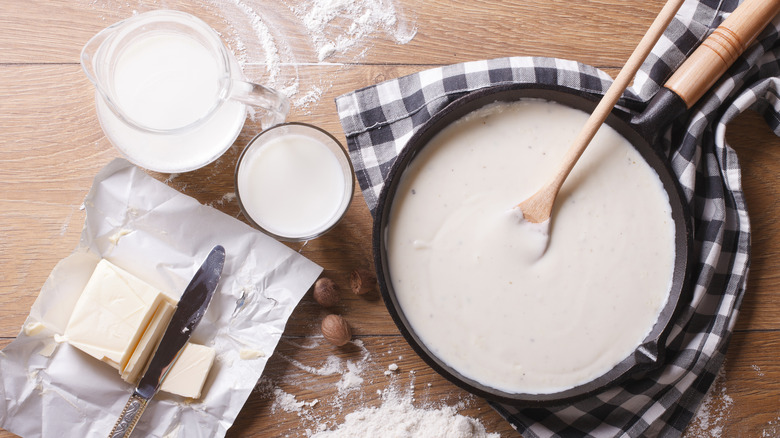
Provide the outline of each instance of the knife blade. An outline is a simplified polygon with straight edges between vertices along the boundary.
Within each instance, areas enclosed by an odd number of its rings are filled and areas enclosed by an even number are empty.
[[[204,314],[219,283],[225,260],[225,249],[218,245],[213,248],[192,279],[180,298],[179,303],[146,370],[134,390],[109,436],[111,438],[124,438],[129,437],[149,402],[159,389],[168,372],[175,363],[189,338]]]

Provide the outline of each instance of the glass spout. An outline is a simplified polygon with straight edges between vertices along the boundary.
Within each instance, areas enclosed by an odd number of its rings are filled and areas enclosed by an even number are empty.
[[[121,23],[117,23],[104,29],[90,39],[82,49],[80,57],[81,66],[89,80],[100,90],[100,83],[98,69],[99,53],[107,41],[115,35],[117,25]]]

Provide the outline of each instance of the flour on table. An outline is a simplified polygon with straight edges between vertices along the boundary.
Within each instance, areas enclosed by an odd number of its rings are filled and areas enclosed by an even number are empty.
[[[228,204],[236,200],[237,196],[235,192],[227,192],[219,199],[214,203],[220,206],[221,206],[227,203]]]
[[[331,86],[327,85],[320,85],[318,86],[312,86],[312,88],[301,96],[293,100],[292,105],[297,108],[307,108],[314,104],[316,104],[324,93]]]
[[[769,421],[765,427],[763,428],[761,438],[776,438],[780,436],[780,415],[774,419]]]
[[[697,412],[686,432],[688,437],[693,438],[705,438],[718,437],[722,436],[724,426],[730,414],[734,401],[728,394],[725,382],[725,362],[705,397],[701,403]]]
[[[282,411],[295,414],[299,417],[302,431],[309,438],[391,437],[404,438],[427,438],[433,436],[445,436],[449,438],[498,438],[500,434],[489,434],[479,420],[461,415],[457,412],[466,408],[472,398],[461,399],[452,406],[441,403],[418,403],[415,398],[415,370],[408,371],[410,382],[403,391],[399,387],[399,369],[396,363],[378,364],[360,339],[350,342],[357,349],[354,359],[346,359],[333,355],[328,356],[323,363],[308,365],[284,355],[279,356],[296,368],[286,372],[279,383],[263,376],[254,390],[272,401],[271,412]],[[364,390],[364,385],[374,383],[365,376],[373,366],[377,371],[383,369],[393,372],[387,378],[385,387],[369,397]],[[343,422],[337,424],[333,409],[341,413],[347,394],[352,402],[356,397],[365,407],[347,413]],[[317,391],[328,393],[335,389],[337,394],[324,398],[307,399],[293,393],[295,386],[306,390],[305,394]],[[316,348],[319,344],[297,344],[292,341],[282,339],[286,343],[305,350]],[[316,386],[327,380],[325,388]]]
[[[277,407],[287,412],[300,412],[303,407],[313,407],[318,403],[318,399],[314,399],[310,401],[298,401],[295,396],[286,392],[279,388],[274,388],[274,403],[272,407],[272,411],[273,413]]]
[[[347,371],[343,375],[337,386],[340,393],[342,393],[358,387],[362,384],[364,380],[361,376],[364,368],[359,363],[357,364],[351,361],[346,361]]]
[[[317,367],[303,364],[301,362],[281,354],[278,355],[299,369],[313,375],[322,376],[341,375],[341,379],[337,382],[336,387],[338,391],[337,396],[338,402],[347,393],[361,386],[364,381],[362,374],[366,368],[370,360],[370,354],[361,340],[354,340],[351,343],[360,349],[360,359],[356,361],[350,360],[344,360],[337,356],[333,355],[328,356],[325,363]]]
[[[341,372],[342,368],[342,362],[339,357],[332,355],[327,358],[326,363],[318,367],[309,366],[281,354],[278,355],[283,358],[298,368],[310,374],[325,376],[336,374]]]
[[[378,31],[382,31],[388,34],[399,44],[405,44],[412,40],[416,33],[416,28],[397,13],[395,2],[390,0],[313,0],[290,7],[300,19],[305,26],[315,47],[319,61],[323,61],[336,53],[343,53],[361,44],[366,37]]]
[[[356,438],[386,436],[398,437],[421,438],[440,436],[451,438],[500,438],[498,433],[487,433],[484,426],[478,420],[458,414],[455,406],[444,406],[437,408],[422,408],[414,406],[412,392],[402,393],[391,387],[382,392],[382,403],[380,407],[364,408],[346,415],[345,421],[336,428],[315,433],[311,438]]]
[[[392,364],[388,365],[388,369],[384,372],[384,375],[388,376],[391,375],[397,371],[398,371],[399,368],[397,364],[395,363],[390,363]]]

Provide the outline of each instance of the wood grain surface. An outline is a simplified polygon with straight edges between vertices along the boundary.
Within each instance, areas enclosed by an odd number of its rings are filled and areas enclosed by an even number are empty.
[[[353,49],[337,52],[322,62],[298,16],[290,12],[307,1],[221,0],[3,0],[0,6],[0,289],[0,348],[14,340],[51,269],[77,246],[84,218],[81,204],[97,171],[118,155],[102,133],[94,111],[94,89],[79,67],[79,51],[92,35],[114,22],[136,13],[161,8],[180,9],[197,15],[228,37],[247,30],[230,21],[251,22],[244,12],[249,8],[272,23],[277,40],[283,38],[294,62],[281,65],[276,82],[299,84],[298,98],[313,90],[310,99],[294,105],[289,119],[317,124],[344,141],[333,98],[355,89],[434,66],[511,55],[552,56],[580,61],[616,74],[662,6],[662,0],[593,0],[581,2],[558,0],[497,1],[481,0],[393,0],[397,16],[417,31],[412,40],[402,44],[381,28],[363,37]],[[263,378],[228,433],[229,437],[302,437],[321,426],[335,427],[349,413],[381,402],[377,392],[396,387],[401,392],[413,390],[417,406],[458,405],[461,414],[479,419],[489,431],[508,437],[519,435],[484,402],[455,387],[431,370],[412,352],[391,320],[377,292],[358,297],[345,292],[337,308],[325,311],[308,293],[292,315],[276,352],[270,359]],[[753,254],[749,283],[725,365],[708,398],[686,432],[685,437],[780,437],[780,274],[776,268],[780,253],[780,142],[755,113],[747,113],[731,124],[726,137],[740,157],[753,234]],[[371,218],[358,190],[343,222],[318,240],[289,245],[325,268],[325,273],[346,290],[352,269],[371,269]],[[240,150],[261,127],[249,121],[233,147],[219,160],[203,169],[178,175],[152,174],[176,189],[243,221],[232,192],[234,166]],[[310,370],[322,367],[331,356],[362,365],[364,384],[346,395],[337,390],[339,375],[318,375]],[[327,344],[319,334],[319,320],[330,311],[343,315],[352,326],[358,343],[339,348]],[[258,39],[243,38],[247,77],[261,81],[271,79]],[[287,412],[275,402],[274,387],[295,396],[298,401],[315,405]],[[400,369],[385,375],[392,362]],[[0,438],[14,436],[0,430]]]

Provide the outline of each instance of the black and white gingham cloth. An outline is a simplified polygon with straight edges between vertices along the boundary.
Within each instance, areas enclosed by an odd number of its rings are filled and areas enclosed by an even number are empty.
[[[780,17],[776,19],[710,92],[684,117],[675,121],[660,141],[683,188],[694,216],[695,244],[698,260],[693,274],[697,280],[692,300],[677,319],[667,342],[668,356],[662,368],[581,401],[554,408],[521,409],[493,403],[493,407],[526,437],[602,437],[679,436],[686,427],[721,367],[745,289],[750,255],[750,230],[737,156],[725,141],[726,124],[748,108],[760,112],[776,134],[780,135]],[[337,98],[336,103],[357,176],[366,201],[372,212],[389,169],[415,129],[447,104],[471,91],[493,85],[521,82],[553,84],[603,95],[612,78],[593,67],[560,59],[517,57],[464,63],[431,69],[346,94]],[[620,106],[640,111],[659,87],[696,46],[736,7],[738,1],[690,0],[684,4],[636,78],[634,87],[626,92]]]

